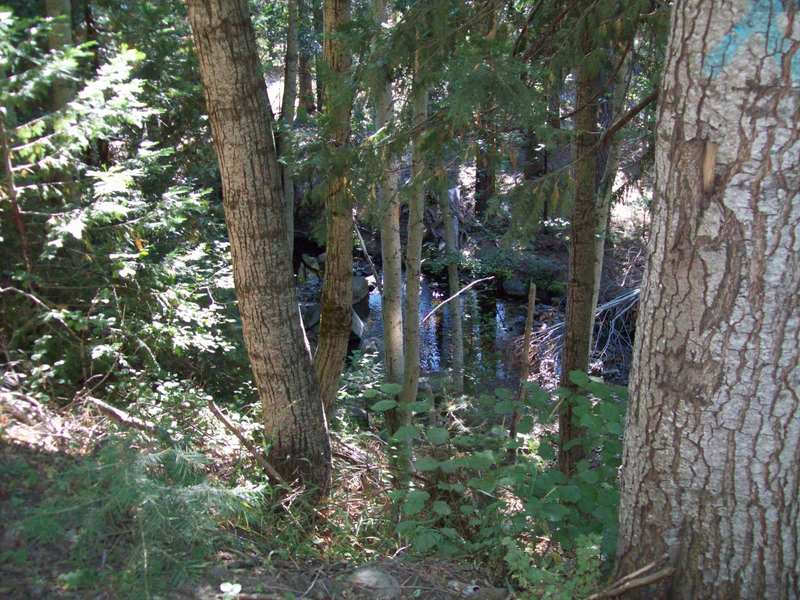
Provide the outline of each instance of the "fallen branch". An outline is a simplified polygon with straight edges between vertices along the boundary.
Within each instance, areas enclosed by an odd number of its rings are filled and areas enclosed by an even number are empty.
[[[277,471],[266,459],[256,446],[241,433],[236,427],[220,410],[213,401],[208,399],[208,407],[214,415],[223,425],[229,432],[233,434],[248,451],[255,460],[274,481],[279,484],[286,484],[286,482]]]
[[[486,278],[479,279],[472,282],[462,288],[454,294],[440,303],[436,306],[428,313],[425,316],[421,321],[421,323],[425,323],[433,314],[446,304],[448,303],[477,284],[486,281],[494,279],[494,275]]]
[[[603,600],[607,598],[614,598],[632,590],[647,586],[667,578],[673,575],[676,570],[672,567],[666,567],[649,574],[649,572],[663,564],[668,560],[668,556],[664,555],[663,557],[627,575],[622,577],[613,583],[608,588],[590,596],[585,600]]]
[[[357,220],[355,210],[353,212],[353,224],[363,253],[370,267],[380,294],[383,294],[382,280],[372,260],[363,237],[360,231]]]
[[[88,395],[82,395],[82,399],[90,403],[94,406],[102,413],[127,428],[133,428],[154,435],[173,447],[175,444],[168,432],[162,427],[152,422],[131,415],[127,412],[123,410],[108,404],[101,400]]]

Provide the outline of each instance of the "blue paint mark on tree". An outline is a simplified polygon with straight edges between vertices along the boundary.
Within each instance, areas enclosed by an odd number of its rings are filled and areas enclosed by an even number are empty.
[[[782,56],[790,50],[792,42],[784,35],[787,21],[785,15],[787,11],[782,0],[751,0],[749,10],[720,41],[707,56],[704,65],[704,72],[713,77],[718,76],[730,59],[745,46],[752,36],[759,35],[764,37],[767,55],[773,55],[780,68]],[[791,75],[794,82],[800,81],[800,50],[793,55],[791,62]],[[793,1],[800,7],[800,0],[784,0],[787,4]]]

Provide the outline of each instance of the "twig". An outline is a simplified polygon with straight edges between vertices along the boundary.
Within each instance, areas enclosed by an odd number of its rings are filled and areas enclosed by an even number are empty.
[[[644,98],[634,107],[615,121],[605,132],[601,138],[599,144],[603,145],[607,144],[616,133],[625,126],[638,114],[654,101],[658,99],[659,92],[656,90]]]
[[[477,284],[486,281],[494,279],[494,275],[486,278],[479,279],[472,282],[462,288],[454,294],[440,303],[436,306],[429,312],[425,316],[421,321],[421,323],[425,323],[434,313],[446,304],[454,299]]]
[[[286,484],[285,480],[271,464],[266,459],[253,443],[244,436],[233,423],[228,420],[212,400],[208,399],[208,406],[211,411],[229,432],[233,434],[237,438],[269,476],[272,479],[277,483],[282,484]]]
[[[646,574],[651,571],[668,560],[668,556],[666,555],[659,559],[619,579],[607,588],[586,598],[586,600],[601,600],[614,597],[619,596],[631,590],[650,585],[674,575],[675,568],[671,567],[667,567],[650,574]]]
[[[92,404],[102,413],[125,427],[137,429],[159,437],[170,445],[175,446],[174,442],[168,432],[162,427],[152,422],[131,415],[123,410],[108,404],[100,399],[87,395],[81,397]]]
[[[382,282],[375,265],[372,260],[367,248],[364,240],[359,228],[357,218],[354,210],[353,215],[353,221],[355,230],[363,253],[370,267],[376,282],[379,292],[383,294]]]

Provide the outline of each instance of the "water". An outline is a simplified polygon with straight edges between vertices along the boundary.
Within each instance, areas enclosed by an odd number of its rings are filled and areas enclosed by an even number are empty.
[[[460,306],[463,322],[465,363],[464,368],[466,392],[477,392],[489,390],[500,386],[513,388],[518,383],[518,370],[513,364],[512,340],[523,334],[526,308],[524,304],[497,296],[491,281],[490,286],[482,289],[472,288],[440,309],[427,321],[421,324],[421,346],[420,359],[422,372],[429,375],[446,372],[452,365],[452,327],[453,311],[449,305]],[[423,277],[421,281],[420,304],[420,320],[448,296],[446,285],[440,285]],[[370,313],[368,318],[365,339],[383,340],[383,327],[380,294],[376,288],[369,296]]]

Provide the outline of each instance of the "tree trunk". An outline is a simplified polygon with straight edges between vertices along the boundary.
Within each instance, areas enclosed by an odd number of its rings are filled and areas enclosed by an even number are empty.
[[[316,67],[315,71],[316,77],[316,109],[321,112],[324,108],[324,95],[323,72],[325,68],[323,55],[317,54],[315,63]],[[323,15],[322,4],[323,0],[309,0],[312,4],[312,17],[315,34],[318,40],[323,39]]]
[[[309,356],[303,345],[303,337],[286,239],[280,173],[273,137],[273,118],[257,55],[257,47],[246,0],[186,0],[205,91],[205,97],[223,185],[223,202],[231,247],[234,277],[245,342],[262,407],[265,434],[271,443],[270,461],[286,479],[298,477],[325,492],[330,484],[331,456],[327,426]]]
[[[656,156],[656,197],[649,244],[649,258],[639,313],[625,435],[620,514],[619,570],[627,573],[667,553],[676,573],[659,587],[628,596],[641,598],[796,599],[800,588],[800,498],[800,366],[800,178],[800,54],[800,23],[794,3],[680,0],[673,5],[672,28],[660,100]]]
[[[298,0],[287,0],[288,16],[283,90],[281,108],[281,119],[290,126],[294,120],[297,95],[298,63]]]
[[[440,167],[437,179],[438,197],[444,225],[444,234],[447,258],[448,287],[449,295],[455,295],[460,290],[459,265],[459,253],[457,216],[451,206],[447,178],[444,167]],[[462,303],[463,299],[459,296],[451,301],[448,308],[451,315],[451,334],[452,348],[451,381],[452,392],[458,394],[463,393],[464,379],[464,340],[462,316],[463,312]]]
[[[596,201],[596,187],[598,126],[597,121],[599,95],[601,91],[598,74],[582,63],[578,66],[576,90],[575,182],[574,208],[572,217],[570,255],[570,273],[566,304],[566,326],[561,371],[561,386],[570,389],[575,389],[569,378],[570,371],[588,372],[593,323],[595,270],[598,260],[596,238],[600,218],[599,207]],[[568,444],[580,436],[580,430],[573,421],[573,404],[570,398],[564,398],[559,416],[559,468],[566,475],[573,474],[578,461],[584,457],[584,449],[578,444],[568,448]],[[582,42],[583,53],[587,54],[592,49],[592,41],[587,31]]]
[[[295,106],[297,95],[298,63],[298,0],[288,0],[288,17],[283,91],[281,109],[281,120],[286,132],[290,130],[294,122],[295,116]],[[288,167],[281,166],[286,217],[286,228],[290,251],[294,245],[294,197],[295,193],[293,177]],[[290,136],[286,133],[281,151],[286,154],[290,143]]]
[[[48,45],[50,50],[59,50],[73,43],[72,28],[71,0],[45,0],[45,12],[48,18],[58,19],[53,25],[48,37]],[[69,79],[56,78],[53,83],[53,92],[51,98],[51,110],[60,110],[71,100],[75,93],[74,84]]]
[[[402,256],[400,226],[399,165],[396,157],[391,153],[386,158],[386,167],[382,175],[378,193],[378,202],[382,216],[381,227],[382,274],[383,278],[382,308],[384,343],[384,362],[387,382],[403,385],[404,357],[402,301]],[[377,92],[376,103],[376,126],[379,130],[392,120],[393,112],[392,83],[387,72],[384,86]],[[379,25],[388,19],[385,0],[376,0],[375,5],[376,19]],[[393,410],[386,413],[388,430],[392,433],[400,426],[397,410]]]
[[[315,111],[313,84],[313,80],[311,68],[312,61],[311,42],[309,38],[313,36],[308,28],[310,24],[311,11],[310,2],[313,0],[299,0],[299,30],[300,34],[299,45],[299,65],[298,69],[299,89],[299,100],[298,111],[301,113],[309,114]]]
[[[475,216],[479,219],[484,218],[490,200],[496,193],[496,138],[491,113],[494,96],[491,91],[487,91],[487,102],[478,112],[476,124],[483,141],[478,143],[476,150],[475,210]],[[495,38],[497,27],[496,15],[497,5],[496,0],[486,0],[485,7],[480,8],[486,11],[485,32],[486,38],[491,40]],[[493,67],[493,60],[490,55],[489,64]]]
[[[426,175],[425,160],[422,145],[422,134],[421,129],[427,117],[427,86],[422,82],[421,65],[421,36],[418,30],[417,37],[418,48],[415,54],[415,72],[412,92],[413,98],[413,118],[415,126],[418,130],[413,142],[412,157],[412,189],[409,204],[409,216],[405,266],[406,270],[406,288],[404,329],[405,349],[404,380],[398,410],[400,425],[409,424],[411,415],[409,407],[417,398],[420,370],[420,322],[419,307],[421,264],[421,251],[424,232],[425,188],[424,179]],[[406,444],[406,457],[410,460],[410,447]]]
[[[325,270],[321,299],[320,338],[314,361],[324,406],[329,415],[332,409],[346,356],[351,327],[352,298],[353,209],[347,161],[335,159],[336,165],[331,165],[327,183],[326,215],[327,229]],[[350,51],[337,33],[350,20],[350,0],[324,0],[324,38],[323,49],[327,72],[326,83],[328,87],[325,108],[328,123],[325,133],[333,155],[346,152],[350,130],[349,126],[352,98],[347,79],[351,62]]]

